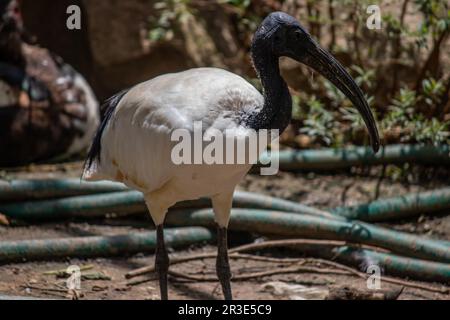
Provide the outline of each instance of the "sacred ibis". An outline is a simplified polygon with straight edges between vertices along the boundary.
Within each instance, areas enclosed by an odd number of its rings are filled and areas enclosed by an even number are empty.
[[[285,13],[275,12],[266,17],[255,33],[251,47],[252,60],[263,87],[262,95],[249,83],[241,77],[227,71],[215,68],[197,68],[178,73],[166,74],[139,84],[110,98],[106,103],[106,115],[98,130],[87,159],[84,174],[87,180],[107,179],[119,181],[142,192],[151,216],[156,226],[157,242],[155,265],[159,278],[162,299],[167,299],[167,275],[169,260],[163,240],[163,224],[168,208],[179,201],[204,197],[211,197],[218,233],[218,250],[216,269],[225,299],[232,299],[230,282],[231,276],[227,251],[227,231],[234,189],[250,168],[252,164],[174,164],[170,155],[174,144],[170,134],[177,129],[193,130],[194,122],[202,122],[203,129],[232,130],[244,133],[248,130],[277,129],[283,131],[291,120],[292,102],[288,88],[280,73],[278,60],[282,56],[289,57],[310,67],[324,76],[343,92],[361,113],[369,132],[373,149],[377,151],[380,143],[374,118],[362,92],[341,64],[315,42],[307,31],[292,17]]]
[[[100,118],[97,101],[91,89],[83,77],[61,59],[51,52],[30,42],[24,29],[17,0],[0,0],[0,155],[0,166],[16,165],[58,157],[66,157],[87,149],[90,145]]]

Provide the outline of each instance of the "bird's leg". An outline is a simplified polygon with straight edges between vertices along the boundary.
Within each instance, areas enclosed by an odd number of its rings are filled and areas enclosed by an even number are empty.
[[[217,226],[217,234],[218,248],[216,264],[216,270],[218,278],[222,288],[223,293],[226,300],[232,300],[231,283],[230,285],[231,273],[228,258],[227,232],[227,228],[230,216],[234,190],[219,194],[211,198],[215,215],[215,219]]]
[[[155,257],[155,271],[157,272],[159,279],[161,300],[168,300],[167,277],[169,266],[169,257],[165,245],[164,241],[163,224],[161,224],[156,226],[157,238],[157,243]]]
[[[155,257],[155,270],[159,278],[161,299],[168,300],[167,277],[169,266],[169,258],[165,247],[163,226],[167,210],[172,204],[166,200],[169,198],[164,188],[143,195],[150,214],[156,227],[156,237],[157,239]]]
[[[222,289],[225,300],[232,300],[231,284],[230,283],[231,278],[231,274],[228,256],[227,235],[227,228],[221,226],[217,224],[217,230],[218,250],[216,264],[216,270],[219,281],[222,287]]]

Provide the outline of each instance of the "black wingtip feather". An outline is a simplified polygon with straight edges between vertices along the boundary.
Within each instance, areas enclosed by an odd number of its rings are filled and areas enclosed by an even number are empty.
[[[116,94],[104,101],[104,102],[101,106],[101,110],[104,110],[104,117],[98,128],[93,140],[92,144],[88,152],[86,160],[84,164],[84,171],[90,168],[93,162],[96,160],[100,162],[101,146],[101,139],[103,132],[105,128],[116,108],[119,103],[123,97],[130,89],[125,89]]]

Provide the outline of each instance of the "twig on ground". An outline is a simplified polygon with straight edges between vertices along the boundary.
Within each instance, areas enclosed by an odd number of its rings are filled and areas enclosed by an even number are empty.
[[[24,285],[19,286],[25,289],[29,289],[39,291],[41,294],[48,295],[61,298],[68,298],[68,293],[70,292],[66,289],[50,288],[36,286],[32,285],[26,285],[28,284]]]
[[[278,274],[283,274],[301,272],[324,273],[331,273],[345,275],[352,275],[363,279],[367,279],[369,275],[353,268],[336,262],[317,258],[282,258],[264,257],[246,254],[238,253],[244,251],[251,251],[276,247],[285,247],[309,244],[318,244],[334,246],[341,246],[350,244],[344,241],[315,240],[303,239],[289,239],[287,240],[276,240],[249,244],[237,247],[229,250],[229,257],[233,259],[246,259],[258,261],[295,264],[296,265],[269,271],[255,272],[236,276],[231,279],[235,281],[240,281]],[[449,293],[449,288],[445,287],[438,287],[416,283],[386,276],[383,276],[382,280],[392,284],[434,292],[443,293]],[[171,259],[171,265],[190,261],[216,257],[216,253],[204,253]],[[189,275],[169,270],[169,274],[175,277],[195,281],[217,281],[217,276],[207,276]],[[148,273],[154,272],[154,267],[150,266],[131,271],[126,274],[126,278],[131,278]],[[313,263],[321,263],[335,269],[318,268],[302,265],[306,262]],[[146,279],[128,282],[128,285],[137,285],[151,280],[151,277]]]
[[[54,270],[46,271],[41,274],[46,275],[52,275],[61,276],[65,275],[70,276],[70,273],[67,272],[67,269],[61,269],[57,270]],[[82,265],[84,266],[80,266],[80,271],[84,271],[89,270],[94,268],[94,265]]]
[[[350,275],[351,273],[347,271],[342,270],[319,268],[300,265],[293,266],[282,268],[266,271],[249,273],[232,277],[232,281],[241,281],[246,280],[279,274],[284,274],[302,272],[309,272],[325,274],[333,274]],[[170,275],[175,277],[193,281],[209,282],[210,281],[218,281],[217,276],[205,276],[191,275],[171,270],[167,271]],[[155,279],[153,278],[147,278],[128,282],[127,285],[130,286],[138,285]]]
[[[33,285],[23,285],[19,286],[26,289],[27,288],[34,290],[44,291],[53,292],[60,292],[67,293],[68,290],[66,289],[48,288],[35,286]]]
[[[423,284],[413,283],[412,282],[390,277],[386,276],[382,276],[382,281],[402,286],[413,288],[420,289],[433,292],[444,293],[448,293],[450,292],[449,288],[444,287],[440,288]],[[318,262],[344,270],[348,271],[354,275],[362,278],[366,279],[371,275],[356,270],[352,268],[342,264],[335,262],[322,259],[314,258],[307,258],[306,260],[310,262]]]
[[[342,274],[347,275],[351,273],[345,271],[333,269],[324,269],[312,267],[302,266],[297,266],[288,267],[272,270],[245,274],[232,277],[232,281],[240,281],[280,274],[284,274],[302,272],[309,272],[327,274]],[[199,281],[218,281],[217,276],[203,276],[189,275],[173,271],[169,271],[169,274],[173,276],[190,280]]]
[[[251,251],[276,247],[281,247],[303,245],[311,244],[316,245],[343,246],[349,245],[351,243],[343,241],[323,240],[297,239],[290,239],[286,240],[281,240],[267,241],[260,243],[253,243],[237,247],[229,250],[230,258],[235,253],[246,251]],[[182,263],[190,261],[211,258],[215,258],[217,253],[202,253],[188,256],[171,258],[170,265]],[[124,276],[128,279],[148,273],[154,272],[154,266],[146,266],[129,272]],[[298,259],[281,259],[265,257],[260,257],[267,261],[272,260],[275,262],[287,261],[298,262]],[[378,251],[386,252],[386,250],[377,248]],[[372,246],[361,246],[368,248],[375,248]],[[278,259],[276,261],[272,259]]]

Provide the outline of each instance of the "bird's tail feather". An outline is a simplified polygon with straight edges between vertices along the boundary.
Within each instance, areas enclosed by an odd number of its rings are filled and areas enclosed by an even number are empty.
[[[95,161],[100,162],[101,146],[101,139],[103,132],[105,128],[116,108],[119,103],[123,97],[130,89],[125,89],[114,95],[106,100],[101,106],[101,110],[104,111],[104,117],[99,126],[87,155],[87,157],[83,167],[83,174],[89,170]]]

